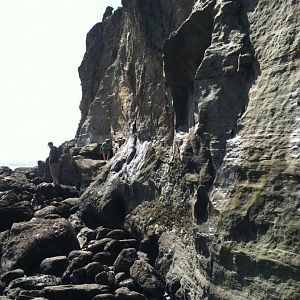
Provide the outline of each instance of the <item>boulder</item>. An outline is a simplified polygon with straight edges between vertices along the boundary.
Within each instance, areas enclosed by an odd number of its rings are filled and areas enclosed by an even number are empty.
[[[32,194],[36,192],[37,189],[36,186],[29,181],[25,174],[14,172],[13,172],[9,175],[0,175],[0,191],[6,191],[10,190],[16,192],[14,193],[19,193],[28,192]]]
[[[117,300],[146,300],[145,296],[144,295],[134,291],[130,291],[128,288],[122,287],[120,288],[118,288],[115,292],[115,294],[114,294]]]
[[[61,197],[59,198],[65,199],[69,198],[78,197],[79,196],[79,192],[73,187],[63,185],[55,186],[49,183],[42,183],[38,185],[38,191],[48,200]]]
[[[155,269],[147,262],[143,260],[136,260],[130,269],[130,275],[135,282],[143,291],[146,295],[159,298],[163,296],[165,292],[165,282],[161,274]]]
[[[113,264],[115,259],[114,258],[110,252],[98,252],[100,253],[96,253],[93,258],[93,261],[98,262],[105,265],[109,266]]]
[[[44,274],[54,275],[57,276],[61,276],[68,266],[69,265],[69,261],[67,257],[65,256],[57,256],[53,257],[47,258],[42,261],[40,265],[40,272]]]
[[[106,293],[109,291],[108,290],[107,286],[104,286],[96,284],[82,284],[80,285],[64,285],[47,287],[43,290],[45,290],[45,297],[50,300],[89,300],[93,298],[95,296],[102,293]]]
[[[115,273],[124,272],[129,272],[130,269],[134,262],[134,261],[138,259],[138,256],[135,248],[129,248],[127,249],[123,249],[120,253],[116,259],[114,263],[114,269]]]
[[[90,263],[84,267],[86,274],[86,278],[88,283],[94,283],[95,281],[95,276],[100,273],[104,271],[108,271],[108,268],[105,266],[97,262],[93,262],[91,263]]]
[[[92,298],[92,300],[116,300],[115,296],[112,294],[101,294],[99,295],[98,295]]]
[[[7,191],[5,192],[0,192],[0,231],[6,230],[10,228],[13,223],[29,220],[33,217],[33,209],[29,201],[22,201],[19,196],[15,193],[11,191]]]
[[[52,220],[34,218],[28,222],[16,223],[12,226],[9,237],[5,241],[3,246],[1,262],[1,270],[5,272],[17,268],[22,268],[26,272],[32,272],[33,269],[39,266],[42,260],[48,257],[63,255],[67,254],[71,251],[79,248],[79,245],[75,235],[68,221],[64,219],[58,219]]]
[[[61,284],[61,279],[57,277],[49,275],[34,275],[36,276],[31,276],[18,278],[11,281],[8,286],[7,290],[11,289],[18,288],[29,290],[36,290],[41,289],[47,286],[57,285]]]
[[[13,280],[24,276],[24,271],[21,269],[14,269],[16,270],[9,271],[5,273],[0,277],[0,281],[4,283],[7,285]]]
[[[118,239],[116,240],[128,239],[129,235],[125,230],[121,229],[115,229],[111,231],[106,235],[107,238]]]

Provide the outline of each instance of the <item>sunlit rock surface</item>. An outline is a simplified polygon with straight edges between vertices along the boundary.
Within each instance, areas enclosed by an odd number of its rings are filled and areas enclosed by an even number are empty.
[[[50,299],[67,295],[86,295],[91,298],[98,293],[108,293],[108,285],[118,300],[127,297],[159,297],[163,299],[263,300],[276,299],[300,299],[300,258],[299,254],[300,202],[299,188],[300,168],[299,164],[300,152],[300,33],[300,4],[294,0],[122,0],[122,7],[114,11],[108,7],[101,22],[95,25],[87,35],[85,56],[78,70],[82,85],[81,116],[75,140],[63,144],[60,148],[62,155],[62,183],[79,187],[80,198],[64,204],[70,206],[63,224],[76,233],[81,251],[71,251],[68,257],[70,263],[62,276],[62,281],[71,284],[44,288],[44,296]],[[33,219],[28,224],[22,223],[5,225],[0,235],[3,271],[18,267],[28,267],[21,250],[11,251],[21,246],[17,242],[27,232],[35,232],[59,220],[58,211],[65,207],[57,204],[58,199],[48,199],[53,208],[42,203],[47,197],[38,196],[37,186],[24,175],[17,175],[6,169],[0,169],[1,199],[17,193],[12,204],[17,203],[21,193],[27,202],[32,194],[34,214],[42,217],[40,223]],[[111,281],[111,266],[122,250],[137,252],[126,268],[131,277],[123,280],[124,274],[118,273]],[[112,139],[115,155],[105,163],[99,154],[100,144],[107,138]],[[117,231],[111,229],[123,227],[132,238],[111,238]],[[114,147],[118,137],[125,137],[125,144]],[[65,251],[54,251],[51,256],[66,255]],[[28,242],[30,253],[34,253],[32,244]],[[101,288],[93,282],[108,284]],[[76,240],[69,250],[78,247]],[[16,235],[24,226],[23,235]],[[100,262],[106,262],[107,266],[100,266]],[[39,256],[38,261],[49,257]],[[96,275],[91,282],[89,275]]]

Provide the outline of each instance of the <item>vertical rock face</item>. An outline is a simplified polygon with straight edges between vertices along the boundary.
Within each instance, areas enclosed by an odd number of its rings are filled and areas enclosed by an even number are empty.
[[[299,160],[300,46],[299,25],[300,6],[296,0],[262,1],[194,0],[123,0],[123,6],[111,14],[109,9],[102,22],[95,25],[87,35],[87,50],[79,70],[82,85],[81,118],[77,133],[77,142],[82,145],[94,142],[102,142],[106,138],[126,137],[126,142],[103,169],[95,181],[80,198],[80,205],[83,216],[90,225],[104,224],[112,226],[122,223],[139,238],[156,240],[159,249],[156,264],[165,276],[168,294],[175,299],[300,299],[299,278]]]

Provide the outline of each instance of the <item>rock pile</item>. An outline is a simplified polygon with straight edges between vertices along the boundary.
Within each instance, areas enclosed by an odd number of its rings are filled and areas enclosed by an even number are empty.
[[[83,222],[78,208],[79,196],[77,191],[72,187],[65,186],[55,187],[48,183],[34,184],[39,181],[33,176],[29,177],[24,174],[1,168],[0,177],[0,214],[1,218],[0,247],[1,258],[0,269],[0,294],[5,295],[1,299],[49,299],[62,300],[102,299],[106,300],[115,299],[165,299],[165,281],[163,277],[147,258],[147,253],[142,252],[141,243],[122,228],[109,228],[102,226],[92,229],[87,227]]]

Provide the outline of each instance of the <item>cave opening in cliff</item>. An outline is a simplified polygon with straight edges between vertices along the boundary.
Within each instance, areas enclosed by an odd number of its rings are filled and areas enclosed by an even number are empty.
[[[167,91],[173,103],[175,118],[175,130],[187,132],[194,123],[195,104],[194,97],[194,77],[198,68],[202,61],[206,50],[211,45],[212,32],[213,26],[212,7],[207,7],[206,9],[193,13],[189,19],[184,23],[176,33],[171,34],[170,38],[166,41],[163,49],[164,59],[164,70],[166,86]]]

